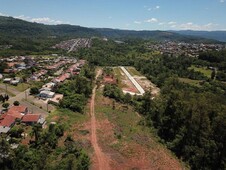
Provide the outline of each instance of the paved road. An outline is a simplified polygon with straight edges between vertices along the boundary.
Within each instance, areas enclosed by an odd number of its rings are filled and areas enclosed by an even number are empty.
[[[144,90],[137,82],[130,74],[125,68],[126,67],[120,67],[123,72],[124,72],[131,82],[132,82],[139,92],[138,96],[139,95],[142,95],[146,92]]]
[[[75,42],[68,51],[69,54],[74,48],[80,40],[75,40]]]
[[[101,170],[108,170],[110,169],[108,159],[104,153],[101,149],[98,143],[98,137],[97,139],[96,129],[97,131],[96,124],[97,124],[95,114],[95,98],[96,90],[97,86],[95,86],[93,90],[93,92],[91,100],[90,112],[91,118],[91,142],[93,146],[95,154],[97,158],[98,164],[98,169]],[[96,76],[96,78],[101,74],[101,70],[98,70],[98,72]]]

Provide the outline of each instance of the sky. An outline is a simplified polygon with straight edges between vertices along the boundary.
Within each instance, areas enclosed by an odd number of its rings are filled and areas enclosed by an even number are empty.
[[[206,30],[210,31],[215,30],[226,30],[226,0],[0,0],[0,15],[9,16],[33,22],[48,24],[65,24],[78,25],[87,27],[104,28],[111,28],[135,30]]]

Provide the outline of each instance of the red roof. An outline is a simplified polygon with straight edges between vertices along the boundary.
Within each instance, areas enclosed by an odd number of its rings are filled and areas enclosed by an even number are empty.
[[[38,122],[39,118],[40,120],[41,115],[39,114],[26,114],[28,115],[24,115],[22,119],[22,122]]]
[[[20,112],[14,111],[9,111],[8,110],[7,115],[13,116],[15,118],[21,119],[23,116]]]
[[[8,114],[16,118],[21,119],[23,116],[23,112],[24,114],[27,110],[27,107],[25,106],[14,106],[10,107],[6,114]]]
[[[5,117],[1,120],[0,121],[0,126],[4,126],[9,127],[14,123],[16,118],[10,115],[6,114],[2,117]]]
[[[9,107],[11,108],[7,111],[10,112],[17,112],[22,113],[26,112],[27,107],[25,106],[19,105],[21,106],[15,106]]]

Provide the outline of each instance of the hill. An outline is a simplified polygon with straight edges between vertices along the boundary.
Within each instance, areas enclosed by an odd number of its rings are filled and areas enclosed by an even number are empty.
[[[177,33],[166,31],[152,30],[154,31],[144,31],[124,30],[117,29],[101,28],[97,28],[96,30],[103,36],[107,37],[108,38],[121,39],[130,38],[134,38],[151,39],[155,41],[163,41],[167,40],[171,41],[175,41],[194,42],[200,42],[213,43],[217,41],[213,40],[212,40],[204,38],[196,37],[198,36],[182,35]]]
[[[65,25],[47,25],[36,23],[34,23],[18,19],[16,19],[12,17],[6,17],[0,16],[0,35],[3,36],[15,36],[28,37],[33,36],[37,37],[50,36],[61,36],[59,37],[66,36],[82,36],[82,37],[98,35],[97,31],[93,29],[83,27],[79,26]]]
[[[218,41],[187,35],[182,35],[178,33],[165,31],[143,31],[125,30],[102,28],[89,28],[73,25],[47,25],[25,21],[20,19],[16,19],[12,17],[8,17],[0,16],[0,44],[5,45],[12,44],[14,49],[19,50],[39,51],[51,46],[56,43],[65,39],[75,38],[80,37],[91,37],[95,36],[100,37],[104,37],[116,39],[137,38],[147,39],[151,39],[155,41],[162,41],[167,40],[174,41],[195,42],[193,43],[199,42],[214,43]]]
[[[196,36],[204,38],[212,39],[223,42],[226,42],[226,31],[200,31],[186,30],[183,30],[179,31],[172,31],[170,32],[177,33],[184,35]]]

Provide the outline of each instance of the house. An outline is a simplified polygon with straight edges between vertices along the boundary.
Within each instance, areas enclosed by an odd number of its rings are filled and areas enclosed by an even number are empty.
[[[11,85],[16,85],[20,83],[21,81],[22,80],[18,77],[17,77],[12,80],[10,82]]]
[[[46,89],[44,88],[51,89],[48,91],[51,91],[56,85],[56,83],[50,82],[42,86],[42,89]]]
[[[21,106],[14,106],[10,107],[7,113],[11,114],[15,114],[16,116],[16,113],[20,113],[22,115],[26,115],[28,112],[28,108],[25,106],[19,105]]]
[[[68,73],[66,73],[62,75],[61,76],[56,78],[55,81],[58,82],[63,82],[67,79],[70,78],[70,74]]]
[[[62,100],[64,96],[63,94],[55,94],[55,96],[51,99],[48,101],[54,103],[55,104],[59,104],[60,100]]]
[[[40,119],[41,119],[41,115],[39,114],[26,114],[28,115],[24,115],[22,119],[22,122],[27,124],[30,125],[34,124],[35,123],[39,123]]]
[[[50,91],[44,91],[46,90],[42,91],[41,91],[39,95],[39,97],[44,98],[53,98],[55,95],[55,93]]]
[[[3,83],[10,83],[12,79],[10,78],[5,78],[4,80],[3,78]]]
[[[12,128],[15,123],[16,118],[10,115],[6,114],[5,114],[1,116],[0,119],[0,134],[3,133],[8,133],[8,131]]]

